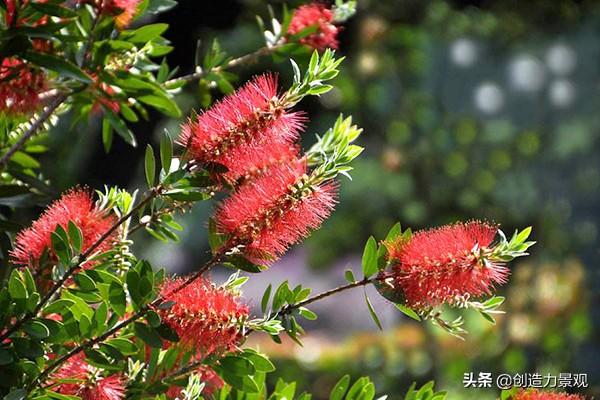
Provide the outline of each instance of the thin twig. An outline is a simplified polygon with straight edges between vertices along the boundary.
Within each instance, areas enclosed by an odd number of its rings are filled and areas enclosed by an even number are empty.
[[[268,55],[273,53],[282,47],[282,43],[271,47],[263,47],[256,51],[234,59],[222,65],[205,70],[201,70],[191,74],[169,80],[163,83],[163,87],[168,87],[183,83],[189,83],[201,79],[210,73],[214,73],[219,72],[236,67],[243,64],[257,61],[260,57]]]
[[[69,95],[67,94],[62,94],[53,99],[50,103],[39,116],[30,126],[25,133],[20,136],[19,138],[0,159],[0,168],[6,166],[11,157],[24,146],[24,145],[43,125],[51,116],[55,112],[57,108],[65,102]]]
[[[273,318],[281,317],[290,313],[294,310],[338,293],[355,287],[365,286],[370,283],[371,283],[378,278],[365,278],[359,281],[352,282],[324,292],[309,298],[297,303],[288,305],[284,307],[275,314]]]

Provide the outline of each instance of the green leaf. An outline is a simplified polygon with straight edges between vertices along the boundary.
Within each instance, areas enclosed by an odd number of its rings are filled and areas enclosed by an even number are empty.
[[[122,36],[125,36],[125,40],[132,43],[145,43],[157,38],[168,29],[168,24],[162,23],[157,23],[143,26],[133,31],[122,32]]]
[[[267,313],[266,312],[270,298],[272,287],[272,286],[270,283],[263,294],[261,301],[261,309],[263,313]]]
[[[29,359],[34,360],[44,355],[44,349],[37,341],[24,337],[17,337],[11,339],[14,345],[15,351],[21,356]]]
[[[111,110],[103,105],[102,106],[103,111],[106,118],[117,133],[121,137],[129,144],[134,147],[138,145],[134,135],[129,129],[125,123]]]
[[[166,324],[161,324],[156,330],[162,338],[172,342],[178,342],[180,339],[177,333],[171,328]]]
[[[490,310],[491,309],[495,309],[499,307],[505,301],[505,297],[501,296],[494,296],[484,302],[483,305],[486,309]]]
[[[102,140],[104,149],[107,154],[111,149],[114,135],[112,126],[108,119],[104,118],[102,121]]]
[[[308,320],[316,320],[318,316],[317,315],[317,314],[310,310],[304,307],[299,307],[298,310],[299,314],[303,317]]]
[[[96,284],[93,279],[88,276],[87,276],[84,272],[76,274],[73,278],[74,280],[82,291],[94,291],[96,288]]]
[[[21,280],[19,274],[18,270],[13,270],[10,276],[8,284],[8,288],[11,298],[16,300],[21,299],[27,299],[27,291],[25,285]]]
[[[258,265],[251,262],[242,256],[238,255],[228,256],[227,261],[223,264],[229,267],[252,273],[259,273],[269,268],[263,265]]]
[[[412,309],[402,304],[395,303],[396,308],[409,317],[417,321],[421,321],[421,319],[419,315]]]
[[[484,311],[479,310],[480,313],[484,318],[485,319],[492,324],[496,325],[496,322],[492,315]]]
[[[378,271],[377,258],[377,243],[374,237],[371,236],[368,240],[366,244],[363,252],[362,261],[362,269],[364,276],[368,278],[374,274]]]
[[[30,321],[23,325],[23,330],[31,337],[35,339],[47,339],[50,335],[50,331],[42,322],[35,320]]]
[[[146,179],[147,183],[150,188],[154,186],[155,176],[155,169],[156,167],[155,162],[155,158],[154,153],[152,147],[148,144],[146,149],[145,156],[145,171]]]
[[[213,253],[219,249],[226,239],[224,235],[218,233],[216,223],[214,219],[210,217],[208,225],[208,241],[211,249]]]
[[[97,334],[102,334],[106,329],[106,322],[108,315],[108,307],[106,302],[101,302],[99,306],[97,307],[93,317],[93,321],[92,321],[94,329]]]
[[[274,310],[279,310],[288,300],[288,298],[291,293],[289,286],[287,281],[283,281],[285,282],[281,283],[275,292],[272,302],[272,306]]]
[[[319,85],[321,86],[316,86],[312,88],[308,91],[308,94],[313,95],[320,95],[329,92],[334,87],[331,85]]]
[[[169,173],[172,160],[173,152],[173,144],[171,138],[165,130],[165,134],[162,136],[160,144],[160,153],[162,168],[165,174]]]
[[[59,299],[54,302],[50,304],[45,308],[44,309],[43,313],[46,315],[56,313],[60,313],[75,304],[75,302],[69,299]]]
[[[22,274],[22,278],[25,285],[28,293],[34,293],[36,290],[36,286],[35,281],[29,268],[25,268],[21,270]]]
[[[36,159],[32,157],[28,154],[20,151],[16,151],[13,155],[10,160],[24,168],[30,168],[34,169],[40,167],[40,163]]]
[[[122,317],[125,315],[126,309],[126,297],[124,288],[119,283],[115,282],[111,282],[109,288],[109,300],[111,307],[118,316]]]
[[[65,239],[58,232],[60,225],[56,231],[51,233],[51,238],[52,248],[60,261],[67,266],[69,264],[71,256],[70,251],[70,247]]]
[[[27,51],[23,56],[24,58],[33,63],[56,72],[63,76],[78,80],[88,84],[93,83],[92,78],[74,64],[69,61],[65,58],[43,53],[39,53],[31,51]]]
[[[385,239],[386,242],[390,242],[395,240],[397,238],[402,234],[402,228],[400,223],[398,222],[390,229]]]
[[[107,341],[106,343],[117,348],[123,355],[132,355],[137,353],[137,349],[136,345],[129,340],[124,338],[115,338]]]
[[[77,225],[73,221],[69,221],[68,226],[68,235],[73,248],[77,253],[81,252],[83,243],[83,235],[81,231]]]
[[[182,113],[175,101],[166,95],[159,92],[154,93],[156,94],[143,95],[136,98],[142,102],[155,108],[164,114],[168,116],[177,118],[181,117]]]
[[[352,283],[356,281],[353,271],[350,269],[346,269],[344,273],[345,279],[350,283]]]
[[[521,232],[517,234],[516,239],[515,238],[516,243],[522,243],[530,236],[532,229],[532,227],[530,226],[521,231]]]
[[[73,18],[77,17],[77,13],[71,9],[52,4],[36,2],[32,2],[28,4],[37,11],[41,12],[42,14],[60,17],[67,18]]]
[[[160,317],[157,313],[153,311],[149,311],[146,315],[146,319],[151,327],[156,328],[157,328],[161,325],[161,321]]]
[[[308,73],[314,76],[316,75],[319,65],[319,54],[317,50],[314,50],[312,54],[309,62]]]
[[[236,356],[226,356],[219,361],[221,368],[225,371],[230,374],[241,376],[253,375],[256,370],[252,363],[244,358]]]
[[[367,295],[365,290],[364,294],[366,303],[370,314],[373,320],[377,326],[380,330],[383,330],[381,323],[372,305],[370,300]]]
[[[137,337],[138,337],[151,347],[158,348],[162,348],[162,340],[158,333],[153,329],[149,327],[149,326],[139,322],[134,322],[134,330]]]
[[[342,400],[346,392],[347,392],[350,381],[350,376],[348,375],[344,375],[336,384],[332,390],[331,391],[329,396],[329,400]]]
[[[227,371],[219,368],[215,370],[217,370],[224,381],[233,387],[245,393],[259,393],[259,386],[251,376],[242,376],[231,374]]]
[[[274,364],[264,355],[260,354],[254,350],[250,349],[246,349],[244,352],[244,357],[249,360],[252,364],[256,371],[263,372],[271,372],[275,370]]]

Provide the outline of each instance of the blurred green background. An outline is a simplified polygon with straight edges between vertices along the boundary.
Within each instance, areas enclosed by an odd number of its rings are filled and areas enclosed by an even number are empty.
[[[323,398],[341,374],[371,375],[379,391],[398,399],[412,381],[437,380],[439,389],[451,390],[450,399],[493,399],[498,390],[463,388],[463,373],[493,372],[587,373],[590,387],[580,392],[600,397],[600,371],[598,237],[600,186],[600,7],[599,1],[494,1],[360,0],[357,15],[346,24],[341,34],[341,53],[347,58],[333,92],[300,104],[311,118],[302,144],[309,147],[316,133],[323,132],[340,113],[351,114],[365,131],[359,142],[367,149],[355,165],[352,181],[342,181],[340,204],[331,219],[313,237],[266,273],[252,278],[245,296],[255,305],[267,284],[287,279],[323,290],[342,282],[344,266],[356,267],[363,243],[371,233],[380,239],[397,220],[414,229],[473,218],[489,219],[500,223],[506,232],[533,224],[536,244],[530,258],[514,264],[511,283],[500,291],[508,297],[505,315],[492,327],[476,315],[467,315],[468,340],[462,342],[424,324],[411,323],[382,300],[375,307],[382,313],[386,330],[380,334],[369,320],[360,292],[332,299],[317,309],[321,317],[310,326],[304,349],[288,342],[276,347],[266,338],[255,337],[253,341],[278,358],[278,374]],[[54,150],[42,162],[58,188],[82,182],[99,189],[104,183],[133,187],[142,181],[142,153],[146,142],[156,142],[165,127],[175,134],[181,121],[168,121],[156,116],[133,127],[141,143],[137,150],[116,142],[111,154],[104,154],[96,122],[87,132],[70,132],[68,123],[62,123],[62,135],[54,136]],[[169,57],[170,64],[190,72],[198,38],[205,49],[216,37],[231,56],[248,53],[263,45],[254,15],[268,16],[267,3],[259,0],[207,2],[188,0],[158,19],[172,24],[166,35],[177,49]],[[187,228],[180,244],[164,245],[139,234],[138,250],[176,273],[190,270],[207,256],[205,217],[212,209],[206,205],[182,217]],[[190,87],[180,99],[182,109],[190,110],[221,96],[203,84]],[[290,64],[266,59],[240,71],[240,83],[267,68],[280,72],[283,83],[291,80]],[[281,11],[281,2],[271,2],[276,12]]]

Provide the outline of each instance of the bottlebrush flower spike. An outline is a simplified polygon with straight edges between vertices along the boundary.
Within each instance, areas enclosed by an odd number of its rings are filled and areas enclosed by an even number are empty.
[[[138,11],[138,8],[142,0],[77,0],[78,2],[83,4],[87,3],[92,5],[97,8],[100,13],[115,16],[115,23],[118,29],[123,29],[129,25]]]
[[[470,298],[490,293],[494,285],[506,283],[509,272],[508,268],[501,261],[492,261],[485,256],[492,253],[491,245],[498,231],[497,225],[477,221],[473,221],[466,223],[457,223],[415,233],[410,239],[400,238],[391,243],[386,244],[390,258],[393,262],[392,273],[395,285],[401,288],[408,304],[411,308],[425,310],[443,303],[453,304],[462,302]]]
[[[234,293],[224,288],[217,287],[207,280],[201,278],[195,280],[186,286],[181,287],[185,279],[181,278],[171,278],[164,282],[160,290],[160,296],[167,302],[174,302],[169,309],[157,309],[156,311],[164,322],[178,334],[180,338],[178,344],[194,350],[202,357],[218,352],[229,351],[234,349],[240,338],[240,323],[247,318],[249,311],[248,306],[240,301],[239,297]]]
[[[230,244],[243,245],[242,252],[244,256],[253,262],[261,264],[269,263],[283,254],[290,245],[307,236],[312,229],[316,229],[334,208],[337,185],[331,182],[315,185],[305,185],[308,180],[306,162],[302,160],[297,160],[292,163],[282,164],[271,167],[262,175],[242,186],[220,205],[215,215],[218,231],[229,236]]]
[[[339,28],[334,23],[334,12],[323,4],[319,2],[303,5],[297,8],[294,12],[287,31],[288,35],[295,35],[308,28],[315,27],[317,31],[299,39],[299,42],[318,50],[323,50],[327,48],[337,49],[339,44],[337,38]]]
[[[240,177],[237,176],[241,170],[226,171],[223,175],[229,182],[234,182],[241,178],[244,182],[256,178],[267,171],[271,167],[282,164],[295,162],[298,158],[299,150],[297,146],[284,143],[264,143],[256,146],[253,151],[245,152],[240,152],[237,159],[231,159],[231,163],[237,163],[249,167],[244,175]]]
[[[45,75],[42,71],[34,69],[21,60],[13,57],[3,59],[0,65],[0,113],[5,113],[14,115],[31,113],[37,110],[40,106],[39,93],[44,91],[47,87]]]
[[[559,393],[555,392],[548,392],[542,391],[535,389],[530,389],[526,390],[522,390],[518,391],[515,395],[510,398],[513,400],[585,400],[585,397],[575,394],[570,394],[562,392]]]
[[[11,253],[12,262],[17,265],[33,267],[38,267],[42,255],[48,250],[51,257],[55,258],[51,250],[51,235],[59,225],[67,231],[70,220],[81,230],[83,239],[82,251],[86,251],[92,245],[104,234],[109,230],[116,221],[114,215],[106,215],[106,211],[98,208],[94,203],[91,195],[87,190],[77,188],[68,191],[59,199],[49,206],[39,219],[33,222],[32,226],[21,231],[16,237],[14,249]],[[98,246],[97,252],[103,252],[110,249],[118,233],[114,232]]]
[[[277,146],[289,145],[296,140],[303,125],[304,119],[300,113],[286,111],[287,105],[278,94],[276,75],[267,74],[256,77],[234,93],[217,102],[212,108],[186,123],[182,128],[178,143],[186,147],[191,156],[200,164],[221,164],[228,170],[227,179],[235,180],[243,176],[256,167],[255,160],[263,160],[275,156]]]
[[[85,400],[122,400],[125,396],[125,385],[124,380],[119,374],[106,377],[97,376],[99,371],[86,362],[83,353],[79,353],[66,361],[50,378],[50,382],[53,386],[53,390],[60,394],[78,396]],[[61,381],[69,381],[62,384]]]
[[[88,378],[89,370],[89,364],[85,361],[85,357],[83,353],[79,353],[69,359],[55,372],[50,377],[50,383],[56,385],[55,392],[66,395],[78,395],[83,389]],[[69,383],[61,383],[62,380],[69,380]]]
[[[110,0],[108,1],[104,0],[104,11],[114,15],[116,15],[115,21],[116,25],[119,29],[123,29],[129,25],[133,19],[137,12],[139,4],[141,3],[141,0]]]
[[[112,376],[97,379],[93,385],[84,389],[81,397],[84,400],[120,400],[125,398],[125,392],[124,379],[119,375],[110,375]]]

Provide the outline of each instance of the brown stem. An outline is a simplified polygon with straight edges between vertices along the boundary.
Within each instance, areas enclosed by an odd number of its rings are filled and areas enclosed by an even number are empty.
[[[193,362],[162,378],[160,378],[161,381],[165,381],[167,382],[180,376],[182,376],[194,371],[203,364],[204,360],[199,360],[201,361],[197,361]]]
[[[24,145],[43,125],[47,121],[60,105],[64,103],[68,97],[68,94],[61,94],[52,100],[39,116],[21,136],[9,149],[6,153],[4,153],[0,159],[0,168],[5,167],[12,156],[24,146]]]
[[[290,313],[294,310],[320,300],[349,289],[361,286],[365,286],[370,283],[371,283],[378,278],[366,278],[359,281],[352,282],[324,292],[314,296],[306,299],[298,303],[293,304],[285,306],[275,314],[273,318],[281,317]]]
[[[212,68],[211,69],[203,70],[184,76],[172,79],[163,83],[165,87],[173,86],[177,84],[193,82],[202,78],[211,73],[220,72],[227,69],[233,68],[246,63],[254,62],[263,56],[268,55],[273,53],[282,47],[282,44],[278,44],[271,47],[263,47],[256,51],[231,60],[223,65]]]
[[[23,324],[33,319],[61,288],[64,283],[75,273],[88,258],[100,245],[106,239],[121,225],[150,201],[162,192],[161,186],[155,188],[129,212],[116,221],[103,235],[78,257],[77,262],[67,270],[63,276],[53,285],[36,306],[33,311],[27,314],[22,318],[18,320],[0,336],[0,342],[7,338],[13,333],[17,331]]]

